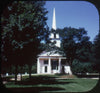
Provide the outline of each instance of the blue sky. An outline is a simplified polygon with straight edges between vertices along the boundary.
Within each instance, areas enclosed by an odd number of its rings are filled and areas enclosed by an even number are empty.
[[[56,24],[57,28],[71,27],[78,28],[86,28],[84,29],[88,32],[88,36],[89,36],[91,41],[93,41],[94,37],[98,34],[99,30],[99,16],[98,11],[94,5],[92,3],[84,1],[46,1],[45,9],[46,7],[48,11],[47,17],[48,17],[47,23],[50,29],[51,29],[52,25],[53,7],[54,9],[55,7],[56,17]]]

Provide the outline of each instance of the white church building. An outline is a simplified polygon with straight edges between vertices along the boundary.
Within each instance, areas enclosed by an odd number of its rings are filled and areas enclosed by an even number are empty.
[[[55,51],[51,51],[47,52],[43,51],[42,53],[38,55],[37,62],[37,74],[54,74],[59,73],[72,74],[70,67],[66,61],[66,57],[65,57],[58,53],[55,53]],[[52,42],[56,42],[55,45],[56,46],[60,48],[60,44],[61,44],[60,38],[58,33],[55,34],[51,32],[50,35],[50,37],[49,37],[51,41]],[[53,16],[52,29],[56,30],[56,20],[55,11],[55,7],[53,11]]]

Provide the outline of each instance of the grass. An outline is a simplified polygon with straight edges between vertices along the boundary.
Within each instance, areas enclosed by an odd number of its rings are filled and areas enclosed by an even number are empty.
[[[29,76],[23,76],[23,81],[18,81],[17,84],[13,84],[15,83],[12,81],[7,82],[5,85],[5,87],[13,91],[22,92],[26,93],[26,92],[30,91],[30,93],[34,93],[32,92],[35,91],[35,93],[38,93],[36,92],[41,93],[41,92],[48,93],[53,93],[62,92],[60,93],[65,92],[65,93],[68,92],[83,92],[91,90],[94,86],[95,87],[98,81],[97,79],[92,79],[86,78],[88,79],[77,78],[77,77],[73,75],[74,76],[64,75],[37,75],[33,76],[30,80],[28,77]],[[55,79],[57,78],[65,78],[63,79]],[[70,79],[67,79],[68,78]]]

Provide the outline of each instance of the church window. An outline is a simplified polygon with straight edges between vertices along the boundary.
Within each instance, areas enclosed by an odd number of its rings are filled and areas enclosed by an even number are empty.
[[[52,68],[50,69],[54,70],[58,70],[58,60],[52,60],[51,64]]]
[[[44,60],[44,64],[48,64],[48,60]]]

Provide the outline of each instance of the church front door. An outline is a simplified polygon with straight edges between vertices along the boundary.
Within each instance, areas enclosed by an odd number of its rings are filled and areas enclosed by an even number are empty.
[[[44,70],[46,74],[47,72],[47,67],[46,65],[44,69],[46,70]]]

